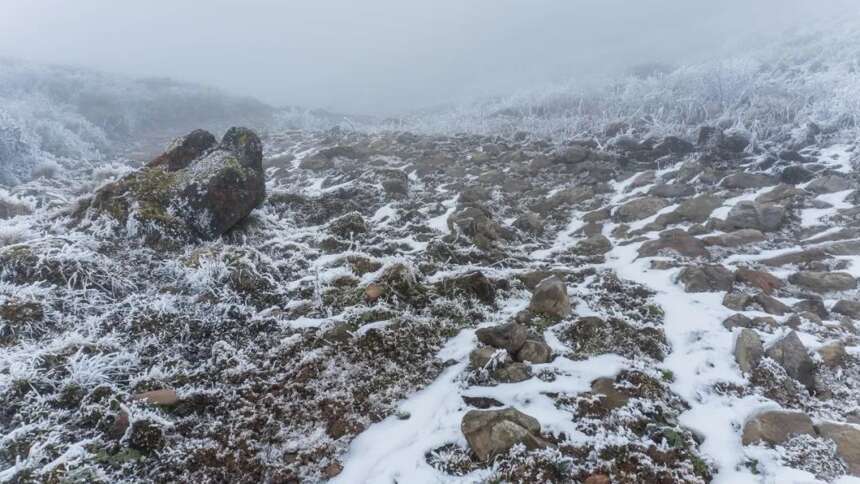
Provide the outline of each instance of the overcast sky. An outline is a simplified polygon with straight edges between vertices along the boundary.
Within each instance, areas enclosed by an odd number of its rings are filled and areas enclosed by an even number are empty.
[[[840,6],[860,9],[856,0],[236,0],[0,0],[0,55],[56,63],[82,65],[135,76],[165,76],[213,85],[237,93],[251,95],[273,104],[292,104],[358,113],[385,114],[432,105],[469,96],[507,92],[541,83],[612,73],[641,61],[685,62],[715,55],[740,39],[777,33]]]

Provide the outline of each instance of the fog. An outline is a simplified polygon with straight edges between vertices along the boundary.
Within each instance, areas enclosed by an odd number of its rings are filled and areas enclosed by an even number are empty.
[[[301,105],[353,113],[390,114],[475,96],[509,92],[542,83],[591,78],[620,71],[642,62],[678,63],[702,60],[748,43],[762,42],[823,16],[856,14],[859,8],[854,0],[422,0],[153,0],[129,2],[112,0],[0,0],[0,55],[42,62],[81,65],[124,75],[169,77],[216,86],[236,93],[250,95],[275,105]]]

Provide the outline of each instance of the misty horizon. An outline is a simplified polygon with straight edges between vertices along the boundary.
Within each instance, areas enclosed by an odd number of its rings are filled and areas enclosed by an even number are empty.
[[[746,2],[734,0],[717,5],[703,5],[675,0],[656,0],[631,6],[622,1],[541,2],[501,1],[456,2],[452,0],[422,4],[377,0],[357,7],[345,0],[282,3],[268,0],[241,1],[219,0],[202,7],[190,1],[159,1],[138,5],[119,5],[103,0],[86,0],[72,4],[55,0],[37,4],[7,0],[7,14],[0,19],[0,55],[29,61],[78,66],[134,77],[164,77],[212,86],[239,95],[251,96],[274,106],[300,106],[354,114],[393,115],[477,97],[502,95],[543,84],[590,81],[622,73],[634,65],[646,63],[685,64],[773,40],[782,32],[851,11],[847,1],[812,2],[807,0]]]

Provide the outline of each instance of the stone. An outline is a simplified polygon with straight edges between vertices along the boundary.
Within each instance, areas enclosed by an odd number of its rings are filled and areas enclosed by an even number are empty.
[[[648,193],[652,196],[664,198],[674,198],[687,197],[696,192],[692,185],[685,183],[674,183],[670,184],[664,183],[660,183],[652,187]]]
[[[658,215],[656,222],[659,225],[664,227],[672,224],[685,222],[694,223],[703,223],[708,219],[713,211],[722,206],[723,202],[721,198],[708,194],[704,194],[682,201],[677,208],[671,212]]]
[[[585,479],[584,484],[612,484],[609,476],[605,474],[593,474]]]
[[[799,381],[810,390],[814,388],[814,374],[815,366],[813,361],[809,355],[807,350],[799,338],[796,332],[793,331],[777,341],[766,350],[766,355],[770,358],[774,360],[783,367],[789,376]]]
[[[783,444],[795,435],[808,435],[815,436],[816,433],[811,419],[804,413],[795,411],[773,410],[760,413],[748,419],[743,427],[742,440],[743,446],[762,442],[773,445]]]
[[[552,350],[546,342],[536,339],[528,339],[519,350],[516,354],[515,359],[521,362],[529,362],[535,364],[549,363],[552,359]]]
[[[484,368],[492,361],[499,349],[487,346],[482,346],[484,347],[477,348],[471,351],[469,357],[471,367],[475,369],[480,369]],[[502,357],[499,357],[499,363],[504,364],[507,360],[506,353],[501,353]]]
[[[856,320],[860,320],[860,301],[846,300],[839,300],[831,309],[832,312],[846,316]]]
[[[575,252],[580,255],[589,256],[593,256],[605,254],[612,249],[612,245],[609,239],[603,235],[598,233],[578,242],[575,247]]]
[[[682,269],[678,275],[678,279],[683,285],[686,292],[707,292],[728,291],[732,288],[734,281],[734,274],[720,265],[704,265],[702,266],[689,266]]]
[[[176,391],[172,389],[159,389],[135,394],[132,398],[143,402],[163,406],[168,406],[175,405],[179,400]]]
[[[809,249],[801,251],[792,252],[770,258],[758,260],[758,263],[769,266],[774,267],[793,264],[807,264],[813,262],[824,260],[830,257],[824,250],[818,249]]]
[[[812,172],[800,165],[792,165],[787,167],[780,172],[780,182],[792,185],[797,185],[811,180],[815,176]]]
[[[555,276],[551,276],[543,280],[535,287],[529,306],[529,310],[534,313],[556,318],[565,318],[571,315],[571,306],[570,299],[567,292],[567,288],[562,280]]]
[[[822,177],[816,178],[806,185],[805,189],[817,194],[823,194],[832,193],[849,190],[856,187],[851,178],[844,175],[828,175]]]
[[[674,229],[661,232],[658,239],[647,241],[641,244],[638,250],[638,257],[651,257],[656,256],[665,251],[672,251],[686,257],[705,257],[709,255],[704,243],[700,240],[679,229]]]
[[[473,397],[462,395],[462,400],[468,405],[481,409],[487,409],[495,407],[500,407],[504,406],[502,403],[495,399],[488,397]]]
[[[816,430],[821,437],[829,439],[836,443],[837,451],[838,456],[844,461],[848,468],[848,472],[853,476],[860,477],[860,429],[854,425],[842,423],[822,422],[815,426]]]
[[[531,370],[529,366],[521,362],[511,362],[498,367],[493,371],[492,376],[501,383],[518,383],[527,380],[531,377]]]
[[[363,217],[357,212],[350,212],[330,222],[328,229],[330,232],[342,238],[350,239],[358,235],[363,234],[368,232],[368,227]]]
[[[717,246],[735,248],[763,241],[766,239],[764,235],[761,231],[753,229],[742,229],[727,233],[704,237],[701,239],[707,246]]]
[[[726,226],[731,229],[755,229],[764,232],[772,232],[780,229],[784,224],[786,217],[786,211],[785,207],[776,204],[760,203],[749,201],[740,201],[730,210],[725,222]]]
[[[793,284],[812,291],[824,293],[852,290],[857,288],[857,281],[851,274],[843,272],[830,272],[800,271],[789,276],[788,281]]]
[[[477,329],[476,334],[479,341],[492,347],[506,350],[513,355],[522,348],[526,341],[528,336],[528,330],[523,326],[517,323],[506,323],[506,324]]]
[[[783,286],[783,282],[778,278],[769,273],[763,271],[759,271],[743,268],[739,268],[734,275],[736,281],[759,289],[766,294],[770,294],[775,290],[780,288]]]
[[[722,302],[723,306],[736,311],[745,311],[753,302],[753,298],[747,294],[738,292],[728,292],[724,297]]]
[[[753,323],[751,319],[745,315],[741,313],[737,313],[731,316],[730,316],[723,321],[722,325],[731,332],[735,328],[753,328]]]
[[[657,197],[643,197],[625,203],[617,208],[613,213],[613,218],[618,222],[627,223],[646,218],[654,215],[659,211],[669,205],[664,199]]]
[[[485,304],[490,305],[494,304],[496,295],[496,288],[492,281],[479,271],[475,271],[470,273],[443,280],[438,285],[441,292],[445,294],[454,295],[463,294],[472,297]]]
[[[570,146],[566,146],[561,148],[556,151],[552,158],[552,163],[569,165],[576,164],[585,161],[589,156],[590,150],[586,147],[578,145],[572,145]]]
[[[513,408],[507,408],[500,410],[471,410],[465,414],[461,423],[461,430],[474,454],[483,462],[488,462],[497,455],[505,453],[516,444],[522,444],[531,450],[547,447],[547,443],[540,437],[540,423],[535,419]]]
[[[670,154],[679,155],[685,155],[693,152],[695,148],[693,144],[676,136],[666,136],[653,147],[652,151],[659,156],[665,156]]]
[[[791,306],[792,310],[798,313],[811,313],[819,318],[824,319],[829,317],[829,313],[822,299],[818,297],[808,296],[795,303]]]
[[[753,296],[753,302],[759,304],[766,313],[780,316],[791,312],[791,308],[785,304],[773,297],[761,292]]]
[[[625,406],[630,398],[628,394],[621,389],[616,387],[614,379],[605,377],[594,380],[591,384],[591,392],[598,395],[602,395],[602,406],[610,411]]]
[[[729,175],[722,180],[720,184],[723,188],[732,189],[753,189],[776,185],[778,183],[776,178],[770,175],[759,173],[738,172]]]
[[[475,206],[469,206],[451,214],[447,220],[447,225],[452,232],[461,233],[472,239],[476,246],[482,249],[489,249],[495,241],[502,239],[504,235],[504,231],[500,225],[492,219],[491,213],[487,210],[481,207]]]
[[[212,135],[198,130],[174,142],[165,154],[152,161],[149,165],[99,189],[91,199],[84,201],[76,211],[76,216],[82,218],[90,210],[106,214],[120,222],[122,227],[132,227],[129,234],[141,236],[149,246],[161,247],[163,242],[183,242],[197,239],[210,240],[220,236],[250,214],[265,198],[265,185],[262,164],[262,143],[255,133],[248,128],[229,128],[218,146],[211,146]]]
[[[734,354],[735,360],[742,372],[749,373],[757,366],[764,354],[763,344],[761,339],[754,330],[743,328],[739,334],[735,342]]]

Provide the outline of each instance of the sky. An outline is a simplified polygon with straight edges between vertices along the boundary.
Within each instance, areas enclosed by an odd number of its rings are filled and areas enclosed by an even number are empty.
[[[395,114],[472,97],[508,93],[543,83],[593,78],[621,72],[635,64],[649,62],[680,63],[704,60],[744,42],[764,41],[821,16],[860,10],[857,0],[213,0],[0,0],[0,56],[50,63],[78,65],[136,77],[167,77],[216,86],[234,93],[253,96],[274,105],[298,105],[350,113]]]

